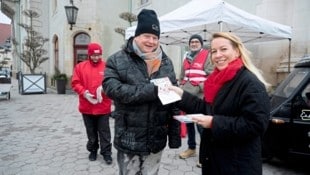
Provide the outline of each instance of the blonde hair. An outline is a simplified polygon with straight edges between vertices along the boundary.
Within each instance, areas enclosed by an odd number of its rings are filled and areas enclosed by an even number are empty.
[[[231,45],[236,49],[238,49],[240,53],[240,57],[245,67],[250,71],[264,84],[266,88],[270,88],[270,84],[266,81],[262,75],[261,70],[258,69],[253,63],[250,57],[251,53],[247,50],[239,37],[232,33],[228,32],[217,32],[212,35],[212,37],[211,41],[216,38],[220,38],[218,37],[224,38],[230,41]]]

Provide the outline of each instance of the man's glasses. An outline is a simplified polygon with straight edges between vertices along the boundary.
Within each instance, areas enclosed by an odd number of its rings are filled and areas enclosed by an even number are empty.
[[[190,41],[191,44],[200,43],[200,41],[198,40],[194,40]]]

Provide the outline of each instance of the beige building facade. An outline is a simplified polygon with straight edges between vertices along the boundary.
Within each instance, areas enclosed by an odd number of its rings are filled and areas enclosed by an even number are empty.
[[[71,30],[66,17],[65,6],[71,5],[70,0],[51,0],[47,1],[43,0],[1,0],[1,11],[12,19],[13,33],[13,37],[21,43],[26,35],[25,31],[18,27],[18,23],[27,21],[22,15],[22,11],[26,9],[34,9],[39,11],[40,15],[37,26],[39,31],[50,40],[46,46],[48,52],[49,60],[43,63],[37,70],[38,73],[47,73],[48,85],[53,87],[54,85],[51,78],[55,72],[55,67],[61,72],[66,74],[71,77],[74,66],[80,61],[85,59],[87,53],[86,49],[89,42],[100,42],[103,46],[103,55],[105,59],[110,55],[119,50],[125,41],[123,36],[113,30],[118,27],[130,27],[129,23],[118,16],[123,12],[130,12],[137,15],[141,9],[145,8],[154,9],[159,16],[166,14],[190,1],[191,0],[169,0],[169,2],[164,0],[100,0],[73,0],[73,5],[79,8],[76,23]],[[253,55],[253,59],[256,64],[263,72],[268,81],[275,86],[287,75],[288,69],[288,60],[293,65],[295,60],[309,54],[310,50],[310,25],[307,19],[310,14],[310,1],[306,0],[226,0],[226,2],[247,12],[272,21],[292,27],[293,33],[291,41],[285,40],[276,41],[247,45]],[[182,57],[187,48],[178,46],[163,46],[164,50],[173,61],[176,73],[179,75],[181,69]],[[18,72],[18,71],[27,72],[27,68],[18,58],[13,56],[13,71]],[[24,48],[20,46],[16,50],[21,50]]]

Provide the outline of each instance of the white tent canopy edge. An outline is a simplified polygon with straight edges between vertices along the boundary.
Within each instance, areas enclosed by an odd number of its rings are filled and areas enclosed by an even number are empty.
[[[207,43],[213,33],[220,31],[232,32],[239,36],[245,43],[254,42],[261,42],[285,39],[291,39],[292,31],[291,27],[270,21],[241,10],[229,4],[222,0],[193,0],[188,3],[165,15],[159,17],[161,31],[160,42],[167,45],[187,45],[189,37],[193,34],[199,34],[203,37],[205,44]],[[134,35],[136,26],[132,26],[126,30],[126,39]]]

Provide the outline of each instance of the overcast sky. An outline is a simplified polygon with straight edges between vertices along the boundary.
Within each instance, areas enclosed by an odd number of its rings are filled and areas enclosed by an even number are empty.
[[[0,23],[10,24],[11,22],[11,20],[5,15],[0,11]]]

